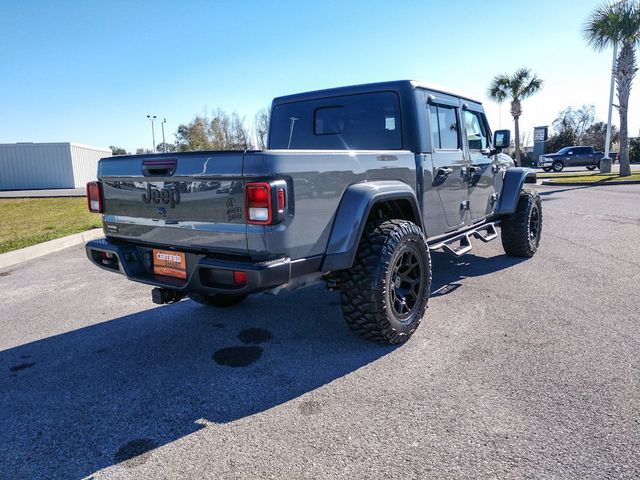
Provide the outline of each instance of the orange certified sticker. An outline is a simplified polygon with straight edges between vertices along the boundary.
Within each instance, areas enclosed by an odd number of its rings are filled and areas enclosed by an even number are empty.
[[[186,257],[184,253],[180,252],[153,249],[153,259],[154,273],[157,275],[163,275],[186,279]]]

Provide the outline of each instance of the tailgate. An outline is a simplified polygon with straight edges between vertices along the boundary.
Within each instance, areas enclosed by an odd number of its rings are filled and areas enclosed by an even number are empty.
[[[243,152],[193,152],[177,154],[118,156],[103,159],[99,162],[98,177],[102,183],[104,203],[104,228],[107,236],[157,245],[238,254],[245,254],[247,250],[242,173]]]

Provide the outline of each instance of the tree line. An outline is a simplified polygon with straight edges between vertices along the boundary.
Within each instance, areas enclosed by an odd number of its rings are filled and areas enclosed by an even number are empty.
[[[174,135],[175,143],[159,143],[156,147],[156,153],[216,150],[240,150],[265,149],[267,145],[267,138],[269,126],[269,110],[265,108],[260,109],[254,116],[252,122],[247,122],[245,117],[240,116],[237,112],[228,113],[218,107],[215,111],[196,115],[190,122],[179,125]],[[116,146],[110,146],[113,155],[120,155],[131,154],[126,149]],[[155,153],[150,149],[139,148],[134,153],[139,154]]]
[[[605,151],[606,133],[607,126],[606,122],[597,121],[595,114],[595,107],[592,105],[583,105],[582,107],[576,108],[570,106],[559,112],[557,117],[552,124],[552,132],[547,141],[546,152],[555,152],[564,147],[573,145],[592,146],[597,150],[601,151]],[[611,131],[611,142],[615,151],[619,151],[619,146],[620,134],[616,126],[612,124]]]
[[[254,116],[252,123],[248,124],[245,119],[235,112],[229,114],[219,108],[210,114],[205,113],[197,115],[188,123],[179,125],[175,135],[175,143],[159,143],[156,147],[156,152],[175,152],[211,150],[230,150],[263,149],[267,148],[267,139],[269,127],[269,109],[261,108]],[[552,132],[547,141],[546,152],[554,152],[566,146],[577,145],[591,146],[603,152],[605,145],[607,124],[596,119],[594,105],[584,105],[580,107],[569,106],[559,112],[552,124]],[[518,82],[530,82],[536,76],[522,71],[519,76],[512,78],[505,83],[515,86],[517,102],[522,102],[522,92],[538,90],[530,87],[525,90]],[[640,161],[640,141],[631,138],[630,151],[630,161]],[[620,131],[612,124],[611,139],[613,151],[619,151]],[[113,155],[124,155],[131,153],[120,147],[110,146]],[[520,116],[522,109],[521,103],[513,108],[515,112],[514,121]],[[151,149],[137,148],[135,154],[146,154],[153,153]],[[519,147],[522,139],[514,140],[514,144]],[[507,99],[510,94],[505,93]]]

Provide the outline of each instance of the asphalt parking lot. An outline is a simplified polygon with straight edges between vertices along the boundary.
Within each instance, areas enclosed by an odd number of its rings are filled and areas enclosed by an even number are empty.
[[[506,257],[499,242],[476,244],[473,253],[458,260],[434,253],[434,293],[421,328],[406,345],[396,348],[368,343],[352,335],[341,319],[338,295],[318,287],[274,296],[258,295],[232,310],[215,310],[187,301],[160,307],[151,303],[150,289],[93,267],[79,246],[0,271],[0,475],[4,478],[418,478],[638,478],[640,474],[640,213],[640,185],[598,187],[540,187],[544,212],[543,240],[537,256],[527,261]],[[232,367],[223,364],[231,357],[246,366]]]

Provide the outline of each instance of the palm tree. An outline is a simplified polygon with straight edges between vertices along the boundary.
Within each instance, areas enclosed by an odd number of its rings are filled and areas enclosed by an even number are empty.
[[[640,2],[634,1],[621,1],[614,3],[605,3],[593,11],[584,28],[585,39],[589,45],[597,51],[601,51],[610,46],[617,45],[619,52],[613,70],[617,91],[619,117],[620,115],[620,176],[627,176],[631,174],[629,160],[628,123],[627,119],[629,98],[633,80],[637,70],[636,49],[640,43]]]
[[[522,101],[540,91],[544,82],[528,69],[522,67],[512,75],[504,74],[498,75],[494,77],[488,90],[488,96],[499,104],[509,99],[511,100],[511,114],[514,120],[515,136],[515,148],[516,162],[519,166],[521,163],[519,119],[522,114]]]

